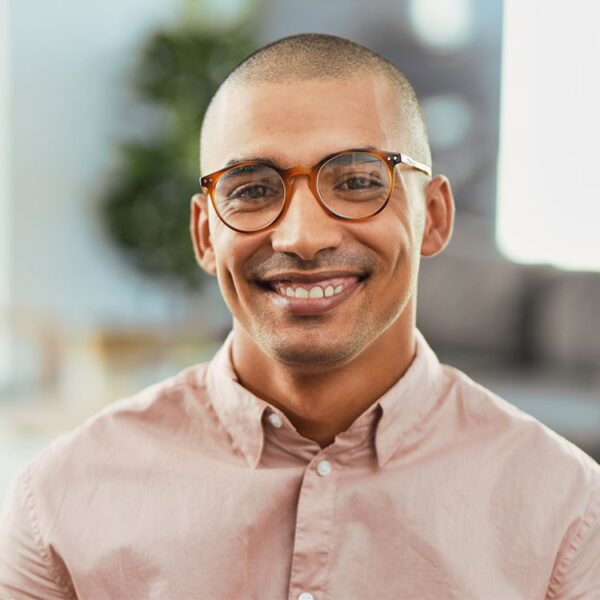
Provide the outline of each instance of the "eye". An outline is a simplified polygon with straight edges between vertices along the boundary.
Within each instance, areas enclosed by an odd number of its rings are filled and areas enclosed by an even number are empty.
[[[356,191],[377,189],[382,187],[382,183],[380,180],[367,176],[354,176],[348,178],[336,186],[336,189],[342,191]]]
[[[237,166],[228,171],[219,179],[215,188],[215,197],[218,202],[228,202],[237,204],[254,205],[267,202],[283,194],[284,185],[279,174],[270,167],[259,164]]]
[[[253,200],[261,199],[273,193],[267,186],[255,184],[256,185],[250,185],[242,186],[233,191],[229,196],[229,200],[244,200],[248,199]]]

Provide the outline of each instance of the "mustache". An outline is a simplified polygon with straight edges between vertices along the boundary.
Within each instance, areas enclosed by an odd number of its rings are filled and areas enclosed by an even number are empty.
[[[362,274],[369,275],[376,270],[376,262],[370,255],[349,249],[340,250],[334,249],[322,249],[312,260],[305,260],[295,254],[275,253],[266,258],[252,257],[246,264],[246,276],[251,279],[262,279],[274,272],[296,271],[302,272],[346,270],[358,272]]]

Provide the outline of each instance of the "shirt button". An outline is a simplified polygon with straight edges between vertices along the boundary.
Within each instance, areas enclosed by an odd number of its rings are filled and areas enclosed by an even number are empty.
[[[332,467],[330,462],[326,460],[322,460],[318,463],[317,468],[317,472],[322,476],[326,476],[330,474],[332,470]]]
[[[268,419],[271,424],[272,425],[276,428],[280,428],[282,425],[282,421],[279,415],[273,412],[269,414]]]
[[[314,596],[310,593],[306,592],[303,592],[298,596],[298,600],[314,600]]]

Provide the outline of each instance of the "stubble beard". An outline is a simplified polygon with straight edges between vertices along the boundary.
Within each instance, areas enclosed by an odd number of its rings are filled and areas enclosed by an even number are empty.
[[[340,367],[351,362],[369,346],[396,320],[406,305],[404,301],[401,307],[396,306],[374,319],[371,303],[336,336],[331,333],[327,325],[328,317],[319,316],[315,317],[293,317],[286,326],[273,327],[273,322],[266,313],[260,313],[251,325],[250,335],[266,353],[279,362],[292,366],[321,368],[326,367]]]
[[[277,332],[259,326],[255,328],[253,337],[257,340],[262,349],[278,361],[289,365],[310,366],[342,365],[351,361],[365,347],[364,335],[345,335],[336,339],[328,339],[313,328],[299,325],[299,331],[294,331],[292,335],[286,335],[285,330]]]

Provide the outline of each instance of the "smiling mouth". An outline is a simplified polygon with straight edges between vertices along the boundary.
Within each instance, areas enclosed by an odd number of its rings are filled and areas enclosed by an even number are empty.
[[[351,278],[338,278],[321,281],[313,284],[306,284],[289,281],[279,281],[271,282],[271,288],[279,294],[288,298],[315,299],[337,296],[353,283],[358,280],[358,276]]]
[[[260,287],[268,293],[270,298],[277,306],[297,315],[314,316],[330,311],[347,300],[367,277],[367,275],[333,275],[333,276],[297,278],[280,278],[258,282]]]

